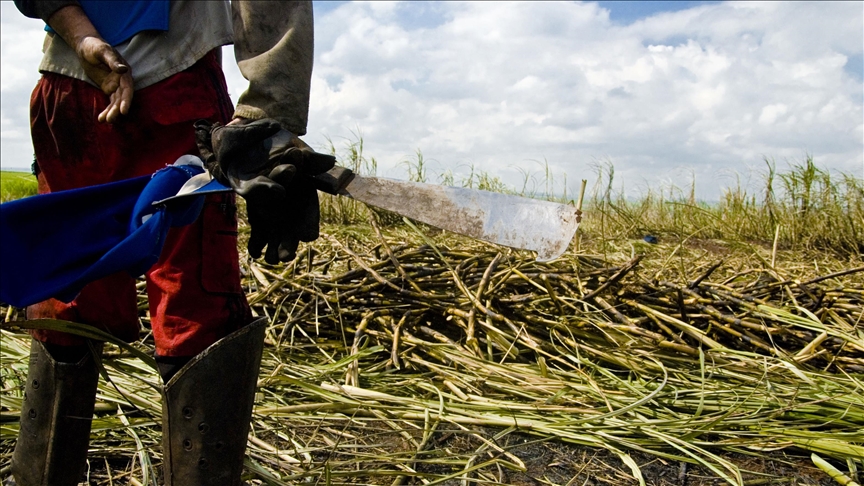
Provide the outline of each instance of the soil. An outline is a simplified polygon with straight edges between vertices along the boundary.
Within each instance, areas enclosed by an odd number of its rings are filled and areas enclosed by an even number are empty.
[[[640,483],[616,454],[602,449],[537,439],[530,435],[514,432],[495,439],[504,431],[492,428],[477,428],[465,431],[438,431],[428,440],[423,454],[414,455],[414,446],[383,423],[368,422],[361,427],[340,430],[360,444],[373,441],[382,455],[360,460],[351,447],[320,448],[312,456],[314,467],[305,466],[303,478],[295,481],[283,480],[286,484],[328,484],[325,475],[332,474],[329,484],[410,485],[425,484],[419,478],[406,475],[396,482],[398,475],[393,456],[402,455],[407,459],[402,463],[427,477],[460,476],[437,483],[446,486],[463,485],[461,474],[465,462],[449,467],[445,459],[475,455],[474,464],[490,463],[472,472],[470,484],[498,484],[518,486],[558,485],[563,486],[636,486]],[[814,465],[803,451],[788,450],[761,453],[757,456],[729,453],[720,454],[723,458],[740,468],[744,485],[834,486],[838,484]],[[630,455],[640,469],[647,486],[709,486],[729,484],[715,473],[698,465],[669,460],[636,451]],[[139,463],[130,456],[101,457],[91,453],[88,480],[80,485],[95,486],[138,484],[142,476]],[[314,441],[307,433],[321,436],[322,431],[285,425],[295,432],[294,439]],[[13,444],[3,441],[0,470],[7,470]],[[275,436],[262,435],[263,439],[281,449],[291,451],[293,446]],[[505,467],[515,462],[502,451],[517,457],[526,466],[524,471]],[[267,484],[248,472],[246,477],[248,486]],[[416,440],[422,440],[422,424],[418,426],[414,435]],[[153,457],[155,471],[162,471],[157,457]],[[257,462],[266,464],[268,457],[258,455]],[[493,442],[500,450],[489,449],[488,442]],[[836,464],[842,471],[846,465]],[[163,484],[160,476],[156,483]]]
[[[605,450],[551,441],[539,441],[528,435],[512,432],[500,440],[497,445],[523,462],[526,470],[520,471],[492,464],[475,471],[469,484],[498,484],[518,486],[558,485],[563,486],[638,486],[639,482],[615,454]],[[723,454],[722,457],[740,467],[745,485],[830,486],[838,485],[828,475],[815,467],[806,455],[773,452],[758,457],[741,454]],[[327,461],[353,469],[352,475],[340,477],[338,468],[333,469],[330,484],[419,485],[425,483],[408,475],[396,484],[393,463],[386,460],[371,460],[367,462],[354,462],[358,458],[336,453],[323,453],[313,454],[313,459],[319,466],[311,470],[306,478],[286,484],[326,484],[323,463]],[[648,486],[711,486],[729,484],[715,473],[697,465],[673,461],[638,452],[631,454]],[[437,457],[437,461],[424,463],[422,459],[412,465],[419,473],[447,476],[459,473],[462,467],[450,468],[441,463],[441,454],[469,455],[484,445],[474,434],[437,433],[430,442],[426,453]],[[140,484],[141,471],[131,458],[117,457],[100,459],[91,457],[89,481],[80,484],[90,486]],[[499,457],[502,463],[511,461],[501,452],[479,453],[475,462],[480,464]],[[485,428],[473,431],[490,440],[499,430]],[[437,483],[445,486],[463,485],[461,477]],[[389,444],[394,453],[406,448],[407,442]],[[248,486],[267,483],[247,474]],[[276,439],[273,443],[280,447],[287,447]],[[364,476],[362,470],[367,468],[373,472]],[[154,464],[156,470],[162,469],[159,464]],[[391,474],[379,473],[389,469]],[[161,477],[156,481],[162,485]]]

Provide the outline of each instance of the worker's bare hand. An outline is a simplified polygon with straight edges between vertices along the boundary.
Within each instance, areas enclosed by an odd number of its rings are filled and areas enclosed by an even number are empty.
[[[89,36],[81,39],[76,48],[80,63],[88,77],[96,83],[109,98],[109,105],[97,116],[100,122],[114,123],[121,114],[128,114],[134,91],[134,84],[129,65],[113,47],[99,37]]]
[[[121,114],[127,114],[131,105],[134,88],[133,79],[129,65],[117,51],[103,39],[86,14],[79,5],[67,5],[54,12],[47,22],[76,53],[86,74],[109,98],[109,105],[97,116],[100,122],[114,123]]]

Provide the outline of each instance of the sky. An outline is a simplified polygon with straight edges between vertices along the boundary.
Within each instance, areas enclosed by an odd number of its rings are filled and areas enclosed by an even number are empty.
[[[315,53],[307,143],[323,151],[331,140],[339,151],[362,135],[365,156],[377,159],[379,176],[407,178],[407,164],[421,151],[432,183],[449,170],[458,180],[473,171],[483,171],[516,188],[542,185],[547,170],[552,174],[556,192],[578,190],[580,179],[596,184],[598,167],[614,166],[615,186],[631,195],[695,183],[698,198],[716,201],[724,187],[740,183],[758,184],[768,158],[781,170],[811,154],[820,167],[864,178],[864,2],[646,2],[604,1],[600,2],[396,2],[315,2]],[[0,72],[0,143],[3,169],[28,167],[32,158],[27,119],[29,93],[35,84],[42,40],[42,22],[22,17],[11,2],[0,2],[2,49]],[[223,48],[226,78],[235,101],[246,87],[230,48]]]

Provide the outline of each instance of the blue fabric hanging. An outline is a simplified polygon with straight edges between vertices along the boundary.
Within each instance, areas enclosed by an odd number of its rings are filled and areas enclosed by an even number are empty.
[[[174,195],[192,176],[205,172],[202,167],[195,165],[173,165],[164,168],[152,175],[101,185],[29,197],[0,205],[0,301],[18,307],[24,307],[51,297],[70,302],[87,283],[124,270],[135,276],[145,273],[158,259],[169,228],[189,224],[197,218],[204,204],[204,195],[197,193],[168,204],[154,205],[153,201],[160,201]]]

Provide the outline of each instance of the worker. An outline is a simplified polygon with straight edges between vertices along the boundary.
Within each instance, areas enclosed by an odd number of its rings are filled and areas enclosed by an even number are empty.
[[[39,71],[43,74],[31,96],[31,128],[39,193],[49,193],[113,182],[151,174],[187,155],[202,156],[212,173],[246,199],[252,233],[248,247],[250,256],[276,263],[294,258],[299,241],[311,241],[318,237],[319,208],[316,192],[307,177],[333,166],[333,157],[315,153],[297,137],[306,133],[313,52],[312,2],[192,1],[15,0],[23,15],[44,20],[47,32]],[[208,195],[200,215],[191,225],[170,228],[158,261],[144,274],[158,370],[163,379],[163,464],[165,485],[239,485],[266,323],[255,319],[242,291],[237,244],[237,211],[234,192]],[[33,338],[18,439],[12,459],[12,475],[17,485],[76,485],[83,477],[97,386],[100,343],[57,331],[35,330]],[[27,307],[27,319],[59,319],[92,325],[128,342],[139,339],[139,325],[135,278],[121,271],[86,285],[70,303],[53,298]],[[233,107],[221,68],[221,46],[233,43],[240,71],[250,84]]]

